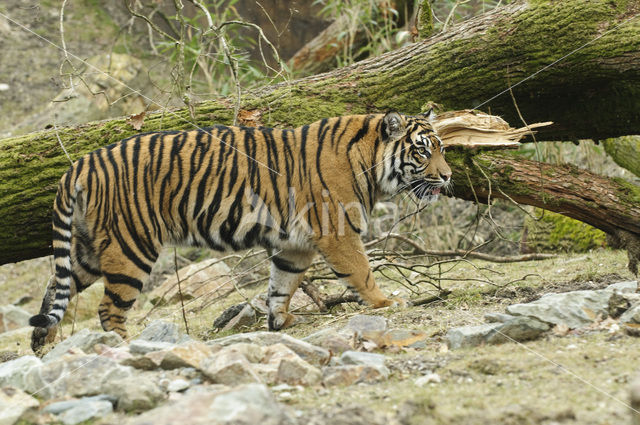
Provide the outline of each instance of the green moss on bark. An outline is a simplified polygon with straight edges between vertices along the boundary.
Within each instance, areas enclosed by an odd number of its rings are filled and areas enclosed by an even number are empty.
[[[525,227],[527,236],[526,241],[527,249],[532,252],[586,252],[590,250],[602,247],[606,245],[606,234],[600,230],[581,222],[559,214],[547,211],[542,214],[542,210],[536,208],[534,215],[541,218],[537,221],[528,216],[525,220]]]

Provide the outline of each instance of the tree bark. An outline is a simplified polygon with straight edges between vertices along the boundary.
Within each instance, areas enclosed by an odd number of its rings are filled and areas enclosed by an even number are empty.
[[[515,83],[589,42],[585,47],[513,89],[519,107],[527,121],[555,121],[555,125],[541,130],[539,138],[558,140],[585,138],[606,138],[640,133],[640,6],[640,1],[614,0],[560,0],[551,2],[515,3],[468,21],[450,31],[381,56],[321,75],[271,86],[242,96],[240,121],[244,124],[289,127],[305,124],[325,117],[396,109],[408,113],[417,113],[428,100],[442,104],[446,109],[463,109],[480,104]],[[45,131],[0,140],[0,264],[50,254],[50,214],[57,183],[70,163],[59,145],[64,145],[73,160],[90,151],[137,133],[125,118]],[[203,127],[216,123],[229,124],[233,121],[233,98],[204,102],[196,108],[194,119],[184,109],[147,116],[141,131],[193,128],[193,124]],[[493,99],[482,107],[514,124],[520,124],[508,92]],[[627,186],[620,181],[609,181],[607,188],[617,195]],[[550,204],[546,208],[563,213],[563,207]],[[517,189],[505,182],[504,193]],[[573,190],[579,194],[584,188],[577,185]],[[483,154],[487,160],[494,154]],[[521,203],[530,202],[520,196]]]
[[[495,198],[506,199],[522,204],[535,206],[562,214],[589,224],[604,231],[613,236],[619,248],[627,249],[629,257],[629,268],[636,275],[638,271],[637,265],[640,260],[640,187],[619,178],[610,179],[567,164],[559,166],[527,160],[509,153],[501,152],[482,153],[477,155],[468,152],[460,154],[449,160],[455,184],[454,195],[459,198],[486,203]]]

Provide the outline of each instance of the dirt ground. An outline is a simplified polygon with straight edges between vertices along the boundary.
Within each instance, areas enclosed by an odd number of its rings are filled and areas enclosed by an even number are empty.
[[[483,314],[490,312],[502,312],[507,305],[536,299],[544,293],[601,288],[612,282],[633,279],[626,269],[626,253],[619,251],[600,250],[586,254],[562,255],[550,260],[505,264],[494,264],[478,261],[460,263],[448,276],[453,280],[442,285],[453,292],[446,299],[429,305],[396,310],[374,310],[355,304],[344,304],[325,314],[303,314],[303,322],[285,331],[295,337],[303,337],[323,328],[344,326],[351,317],[357,314],[383,315],[388,319],[390,328],[408,328],[426,331],[430,336],[426,348],[383,351],[392,373],[389,379],[380,383],[328,388],[314,387],[275,393],[281,401],[295,409],[296,414],[317,422],[345,423],[460,424],[619,424],[628,420],[627,394],[630,381],[639,371],[634,359],[640,346],[640,341],[612,327],[594,325],[590,330],[555,333],[536,341],[454,350],[447,349],[444,339],[447,330],[454,327],[484,323]],[[24,309],[36,313],[51,266],[49,257],[0,267],[0,287],[8,303],[22,299]],[[232,292],[205,309],[187,314],[191,334],[197,338],[210,339],[224,335],[213,330],[212,322],[225,308],[265,291],[265,283]],[[81,295],[77,309],[72,302],[61,335],[68,336],[74,330],[88,328],[98,330],[97,305],[101,296],[101,283]],[[183,326],[180,308],[174,305],[153,309],[144,293],[131,313],[128,325],[132,336],[141,331],[149,320],[162,318]],[[29,328],[0,335],[0,350],[14,351],[21,355],[29,354]],[[408,290],[378,276],[379,283],[386,292],[400,291],[400,295],[409,298]],[[439,381],[420,386],[415,379],[427,374],[436,374]],[[476,278],[490,270],[492,284],[465,279]],[[340,290],[338,285],[328,282],[322,286],[324,292],[334,293]],[[266,329],[265,320],[261,321],[243,331]],[[502,287],[498,286],[529,274],[527,279]],[[266,272],[265,268],[256,270],[256,276]],[[75,310],[76,324],[70,323]]]

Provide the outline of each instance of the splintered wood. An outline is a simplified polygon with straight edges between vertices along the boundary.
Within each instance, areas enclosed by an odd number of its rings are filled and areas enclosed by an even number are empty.
[[[520,140],[528,134],[535,133],[532,129],[549,125],[553,122],[534,123],[522,128],[511,128],[508,123],[498,116],[491,115],[472,110],[461,110],[459,111],[450,111],[439,114],[433,124],[440,137],[447,147],[458,147],[492,149],[517,148],[520,144]]]

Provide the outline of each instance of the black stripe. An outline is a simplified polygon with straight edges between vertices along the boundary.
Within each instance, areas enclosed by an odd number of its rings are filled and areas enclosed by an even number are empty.
[[[55,274],[57,278],[62,279],[67,278],[71,276],[71,270],[70,270],[63,266],[57,265],[55,267]]]
[[[297,274],[303,273],[308,269],[304,268],[299,268],[294,265],[290,261],[276,257],[272,257],[271,260],[274,266],[281,270],[285,272]]]
[[[135,302],[135,297],[133,300],[125,301],[117,294],[113,292],[106,288],[105,288],[104,292],[106,296],[108,296],[112,301],[115,306],[121,309],[125,310],[130,309]]]
[[[335,275],[339,278],[346,278],[352,275],[350,274],[352,273],[341,273],[332,268],[331,269]]]
[[[131,287],[141,292],[143,286],[143,282],[131,276],[125,274],[115,273],[110,273],[104,272],[103,274],[110,284],[123,284]]]

